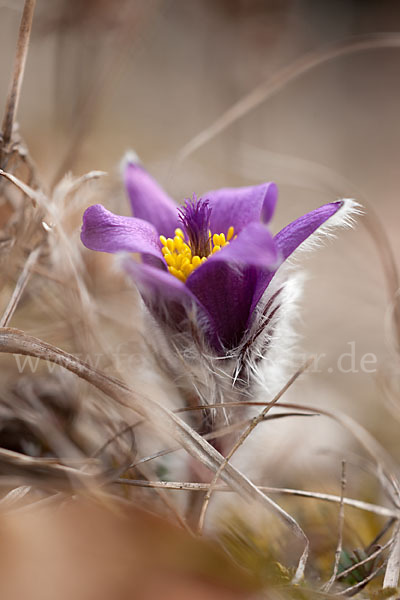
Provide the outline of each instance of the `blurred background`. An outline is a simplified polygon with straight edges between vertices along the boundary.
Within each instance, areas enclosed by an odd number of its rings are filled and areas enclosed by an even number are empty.
[[[90,169],[103,169],[111,174],[106,205],[116,212],[128,214],[128,205],[119,181],[118,166],[124,152],[131,148],[177,200],[221,186],[249,185],[274,179],[280,187],[280,200],[273,226],[275,232],[297,216],[340,197],[354,197],[369,204],[377,212],[396,255],[400,257],[398,184],[400,128],[400,48],[373,48],[331,60],[309,71],[257,106],[182,160],[177,160],[183,147],[239,100],[306,52],[321,52],[328,46],[351,37],[400,30],[400,4],[394,0],[123,0],[38,0],[19,114],[20,130],[43,178],[50,186],[68,169],[78,176]],[[317,372],[297,384],[295,398],[310,404],[340,408],[358,419],[399,458],[398,423],[384,403],[380,380],[395,368],[390,305],[377,249],[361,218],[353,231],[340,232],[337,239],[301,259],[308,274],[298,327],[304,353],[324,354]],[[18,0],[0,1],[0,32],[2,64],[0,75],[0,109],[5,101],[23,2]],[[303,426],[321,451],[331,442],[323,428],[319,438],[314,425]],[[359,366],[365,353],[376,355],[366,372]],[[342,369],[337,365],[343,353],[353,353],[342,360]]]

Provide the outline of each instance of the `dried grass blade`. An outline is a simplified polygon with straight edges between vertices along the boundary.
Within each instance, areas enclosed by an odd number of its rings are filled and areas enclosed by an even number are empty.
[[[378,575],[382,571],[383,567],[379,565],[372,573],[356,584],[352,586],[347,588],[341,592],[335,595],[337,596],[351,596],[353,595],[364,587]]]
[[[209,488],[210,484],[191,482],[187,482],[147,481],[118,478],[111,483],[132,485],[138,487],[146,487],[153,488],[162,487],[163,489],[187,491],[191,491],[206,492]],[[258,486],[258,489],[269,494],[288,495],[341,504],[341,497],[336,495],[286,488],[276,488],[265,486]],[[348,506],[384,517],[400,519],[400,512],[381,506],[355,499],[343,497],[343,503]],[[215,485],[214,492],[232,492],[231,488],[225,485]]]
[[[300,57],[295,61],[272,76],[247,94],[227,110],[215,121],[210,126],[203,130],[181,148],[172,167],[173,173],[177,166],[204,145],[232,124],[278,92],[286,85],[314,68],[337,58],[362,51],[379,48],[395,48],[400,47],[400,35],[395,33],[368,34],[341,41],[326,48],[314,50]]]
[[[393,539],[390,539],[387,543],[380,547],[374,552],[372,553],[364,559],[352,565],[348,568],[339,574],[336,579],[339,580],[345,578],[355,570],[364,565],[372,561],[385,551],[388,548],[393,544]]]
[[[36,0],[26,0],[25,3],[20,25],[14,68],[11,84],[7,98],[5,112],[2,125],[2,141],[0,157],[0,165],[3,165],[3,154],[5,147],[7,147],[11,140],[13,127],[18,107],[28,50],[33,18],[36,2]]]
[[[4,171],[4,170],[0,169],[0,176],[5,178],[12,183],[29,198],[31,199],[34,205],[41,204],[45,201],[45,197],[41,191],[37,191],[32,188],[10,173]]]
[[[386,482],[391,486],[388,491],[394,504],[400,508],[399,501],[399,482],[397,478],[397,467],[392,458],[389,454],[369,432],[360,424],[349,416],[339,411],[327,410],[319,407],[296,403],[281,402],[280,406],[287,408],[302,410],[319,414],[337,422],[353,436],[372,458],[378,469],[378,474],[382,480],[382,476],[387,479],[381,483],[387,488]],[[269,402],[239,401],[233,401],[229,403],[210,404],[206,407],[209,409],[223,409],[232,408],[236,406],[266,406]],[[196,410],[192,408],[189,410]]]
[[[26,261],[23,269],[18,279],[12,295],[6,308],[0,320],[0,327],[6,327],[11,319],[16,309],[31,275],[32,270],[40,255],[41,247],[37,247],[31,251]]]
[[[398,586],[400,571],[400,524],[398,524],[396,528],[395,533],[393,537],[394,541],[391,550],[387,564],[384,578],[383,587],[384,589],[389,588],[395,588]]]
[[[344,497],[346,485],[346,463],[343,459],[342,464],[341,489],[340,503],[339,516],[339,530],[337,548],[336,547],[334,567],[332,575],[328,582],[323,587],[321,591],[328,592],[337,579],[341,556],[343,543],[343,536],[344,514]]]
[[[0,352],[33,356],[56,364],[74,373],[94,386],[115,401],[129,407],[142,416],[146,418],[151,416],[152,422],[157,423],[162,430],[176,439],[189,454],[215,473],[224,461],[223,457],[208,443],[175,414],[152,399],[138,396],[135,392],[123,383],[96,370],[83,361],[72,355],[39,339],[35,338],[15,329],[7,328],[0,330]],[[226,484],[246,499],[256,501],[276,514],[304,544],[304,548],[297,570],[297,578],[301,578],[308,557],[309,543],[306,535],[295,519],[261,491],[246,477],[238,470],[228,463],[220,475]]]

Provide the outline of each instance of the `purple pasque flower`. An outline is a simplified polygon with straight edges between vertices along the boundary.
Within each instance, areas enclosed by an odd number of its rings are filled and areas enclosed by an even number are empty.
[[[141,165],[129,161],[125,166],[124,177],[134,217],[117,216],[98,204],[90,207],[84,212],[81,239],[86,248],[113,253],[124,251],[142,254],[142,263],[130,261],[128,268],[133,274],[146,301],[161,314],[161,307],[166,308],[177,331],[185,327],[185,315],[191,314],[194,308],[209,350],[220,356],[228,355],[243,344],[256,316],[260,311],[263,296],[279,267],[305,240],[342,209],[345,201],[329,203],[295,220],[273,237],[266,226],[273,216],[278,194],[276,184],[269,183],[248,187],[218,189],[188,201],[180,209]]]

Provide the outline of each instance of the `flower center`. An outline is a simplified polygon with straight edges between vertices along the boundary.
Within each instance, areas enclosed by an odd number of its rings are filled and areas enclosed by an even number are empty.
[[[197,255],[201,258],[208,257],[211,251],[210,244],[210,225],[211,211],[208,200],[198,199],[193,194],[193,199],[185,202],[184,206],[179,209],[179,219],[181,222],[193,255]]]
[[[210,228],[211,209],[207,200],[197,199],[194,195],[192,200],[188,200],[179,211],[179,218],[184,229],[176,228],[174,238],[159,237],[163,246],[162,252],[170,273],[184,282],[194,270],[204,262],[212,254],[220,250],[223,246],[228,245],[234,234],[234,227],[229,227],[226,238],[223,233],[212,235]]]
[[[199,266],[206,261],[208,256],[220,250],[223,246],[228,245],[234,234],[234,228],[230,226],[226,237],[223,233],[212,235],[209,229],[207,236],[209,250],[206,256],[200,256],[192,251],[191,245],[185,241],[185,235],[181,228],[176,228],[174,238],[167,238],[164,236],[160,236],[160,240],[163,246],[162,251],[165,260],[168,266],[169,272],[183,282],[185,282],[189,275]]]

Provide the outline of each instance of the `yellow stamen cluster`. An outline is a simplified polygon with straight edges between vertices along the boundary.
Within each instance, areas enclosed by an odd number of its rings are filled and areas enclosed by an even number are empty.
[[[189,244],[186,243],[183,230],[177,227],[174,238],[167,238],[164,236],[160,236],[160,240],[163,246],[162,251],[165,260],[168,266],[169,272],[183,282],[185,282],[191,272],[207,260],[207,257],[201,257],[197,255],[193,255]],[[209,231],[210,255],[220,250],[223,246],[228,245],[234,234],[234,227],[229,227],[226,237],[224,233],[212,235]]]

